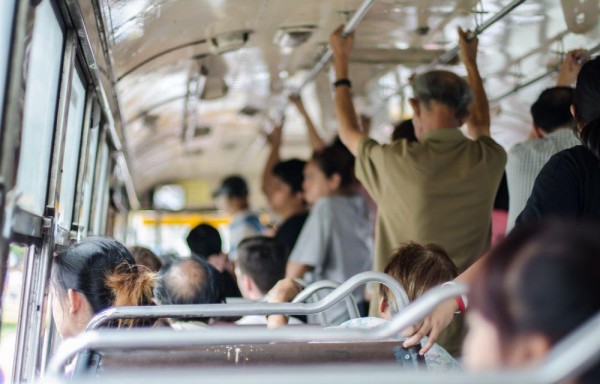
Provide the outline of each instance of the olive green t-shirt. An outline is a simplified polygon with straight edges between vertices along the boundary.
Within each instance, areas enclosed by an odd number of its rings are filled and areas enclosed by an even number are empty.
[[[360,143],[355,165],[356,175],[378,205],[374,267],[375,271],[383,271],[394,249],[405,242],[412,241],[419,243],[436,243],[444,248],[461,272],[473,263],[489,245],[493,204],[506,162],[506,154],[503,148],[490,137],[483,137],[477,140],[470,140],[457,129],[440,129],[429,133],[422,142],[412,143],[402,140],[384,146],[371,139],[365,139]]]

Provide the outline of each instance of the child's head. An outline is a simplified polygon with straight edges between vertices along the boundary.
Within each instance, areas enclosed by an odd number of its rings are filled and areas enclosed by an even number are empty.
[[[444,249],[435,244],[422,245],[412,242],[403,245],[394,252],[384,271],[401,283],[407,294],[409,301],[413,301],[430,289],[445,282],[453,280],[458,274],[457,268]],[[380,292],[381,298],[380,311],[385,318],[390,318],[398,312],[394,295],[386,286],[380,284]]]
[[[239,244],[237,252],[236,274],[239,288],[244,297],[251,300],[259,300],[280,280],[284,278],[286,269],[287,255],[286,247],[280,242],[274,238],[262,236],[258,236],[245,239]]]

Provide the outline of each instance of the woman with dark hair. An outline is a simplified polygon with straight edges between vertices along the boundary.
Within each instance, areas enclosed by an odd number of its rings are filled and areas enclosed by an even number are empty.
[[[463,346],[464,362],[470,370],[492,370],[509,367],[517,368],[537,363],[546,356],[553,346],[600,312],[600,296],[597,289],[600,278],[600,265],[597,260],[600,253],[600,228],[595,225],[551,222],[535,226],[524,226],[516,229],[498,246],[489,254],[470,289],[468,318],[469,332]],[[596,365],[593,370],[577,382],[581,383],[600,383],[600,365]]]
[[[369,210],[365,198],[356,191],[355,180],[353,171],[354,159],[347,149],[336,145],[332,145],[315,154],[305,167],[303,188],[305,200],[313,207],[291,254],[286,268],[286,277],[301,278],[308,272],[312,272],[312,280],[321,280],[325,279],[342,282],[358,273],[370,270],[372,263],[371,256],[372,240]],[[356,299],[361,299],[359,294]]]
[[[155,275],[145,267],[137,266],[133,257],[126,247],[113,239],[101,237],[88,237],[60,252],[53,260],[51,285],[53,318],[62,337],[67,338],[75,336],[82,332],[94,315],[112,306],[152,305]],[[120,320],[110,326],[127,327],[139,325],[151,325],[133,320]]]
[[[600,56],[583,65],[578,76],[571,110],[575,119],[576,124],[575,128],[583,144],[560,152],[551,158],[541,171],[537,178],[531,195],[523,211],[517,219],[517,225],[532,222],[536,222],[548,217],[575,218],[586,218],[600,221],[600,182]]]

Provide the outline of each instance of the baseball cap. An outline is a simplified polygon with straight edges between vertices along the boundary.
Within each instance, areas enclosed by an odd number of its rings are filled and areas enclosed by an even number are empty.
[[[223,195],[229,197],[248,197],[248,187],[246,181],[241,176],[235,175],[227,177],[223,180],[220,186],[213,194],[213,198]]]

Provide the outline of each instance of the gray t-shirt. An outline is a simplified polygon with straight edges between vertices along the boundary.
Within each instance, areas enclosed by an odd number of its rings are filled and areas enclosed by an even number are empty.
[[[342,283],[359,273],[371,270],[372,266],[372,232],[368,206],[364,197],[358,193],[350,196],[336,196],[320,198],[313,207],[290,256],[291,261],[313,267],[312,281],[331,280]],[[331,311],[338,313],[345,311],[345,305],[338,305]],[[362,290],[355,291],[355,299],[360,300]],[[348,318],[340,318],[333,322],[338,324]],[[333,311],[338,306],[338,311]]]

